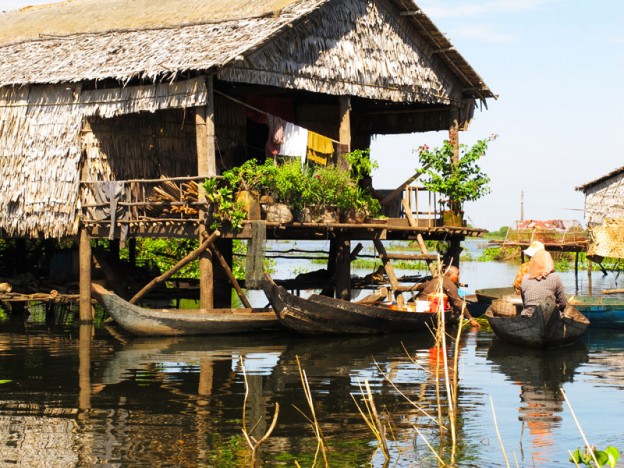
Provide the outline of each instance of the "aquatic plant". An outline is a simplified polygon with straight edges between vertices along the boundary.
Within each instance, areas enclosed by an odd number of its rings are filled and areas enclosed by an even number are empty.
[[[580,447],[575,450],[570,457],[570,462],[575,463],[577,466],[581,464],[591,467],[602,467],[606,465],[611,467],[615,467],[619,458],[620,454],[619,450],[613,446],[609,446],[604,450],[596,450],[595,447],[587,448],[583,451],[581,451]]]

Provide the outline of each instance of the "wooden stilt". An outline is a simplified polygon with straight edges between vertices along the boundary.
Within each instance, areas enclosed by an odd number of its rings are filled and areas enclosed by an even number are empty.
[[[79,314],[81,323],[91,323],[93,320],[93,312],[91,300],[91,262],[92,252],[90,238],[86,230],[81,229],[79,236],[79,293],[80,297],[79,302]]]
[[[129,239],[128,248],[129,258],[129,262],[131,266],[136,266],[136,238],[133,237]]]
[[[338,158],[337,165],[344,169],[349,169],[348,163],[342,155],[351,151],[351,122],[350,118],[351,102],[349,96],[341,96],[339,100],[340,124],[339,131],[340,148],[338,150]]]
[[[206,79],[207,95],[208,102],[205,107],[196,107],[196,139],[198,172],[200,176],[212,177],[216,176],[215,126],[214,117],[214,100],[213,77],[209,75]],[[212,309],[214,305],[214,278],[211,252],[205,248],[199,260],[200,284],[200,308]],[[199,227],[199,238],[201,243],[206,229],[207,213],[202,209],[198,217],[204,221]],[[199,195],[199,201],[205,201],[203,188],[200,184]]]
[[[575,255],[575,291],[577,294],[579,289],[578,272],[578,266],[579,256],[579,252],[576,252]]]
[[[220,238],[210,248],[213,264],[213,268],[214,308],[232,308],[232,283],[233,273],[230,277],[231,270],[230,265],[232,265],[233,253],[233,248],[232,239],[226,239]]]
[[[351,261],[350,250],[350,240],[342,233],[338,235],[338,247],[336,259],[336,297],[345,300],[350,300],[351,296],[351,286],[350,265]]]

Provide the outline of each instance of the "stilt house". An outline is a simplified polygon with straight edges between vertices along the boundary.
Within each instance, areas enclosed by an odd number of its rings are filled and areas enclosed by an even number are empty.
[[[101,237],[177,236],[198,238],[206,228],[200,216],[182,216],[183,193],[153,198],[154,191],[167,191],[166,181],[178,187],[218,175],[220,171],[262,154],[268,127],[253,121],[254,110],[276,115],[339,142],[339,152],[370,147],[371,135],[447,130],[456,144],[458,131],[466,129],[476,108],[495,96],[486,84],[419,7],[410,0],[72,0],[0,14],[0,232],[10,238],[79,238],[81,265],[81,311],[90,308],[90,239]],[[202,271],[202,305],[211,306],[213,298],[210,258],[200,263]]]

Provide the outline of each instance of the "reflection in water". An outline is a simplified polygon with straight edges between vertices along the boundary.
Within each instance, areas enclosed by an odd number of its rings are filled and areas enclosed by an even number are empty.
[[[0,385],[0,464],[31,466],[86,466],[98,464],[117,466],[244,466],[249,453],[241,431],[245,388],[241,363],[243,359],[250,387],[246,410],[248,431],[261,438],[272,419],[276,403],[280,405],[278,425],[258,454],[266,466],[311,466],[317,444],[310,424],[296,408],[308,411],[296,363],[299,356],[309,382],[317,416],[330,448],[330,466],[383,466],[383,458],[376,441],[353,402],[352,395],[359,396],[359,383],[368,379],[377,407],[385,421],[392,423],[391,467],[435,466],[435,460],[414,430],[416,425],[434,445],[438,440],[438,425],[423,415],[422,409],[437,417],[436,391],[432,376],[438,354],[428,333],[417,334],[311,339],[285,334],[154,339],[115,337],[97,327],[56,331],[43,324],[20,329],[0,327],[0,379],[9,381]],[[529,350],[491,346],[492,334],[484,330],[468,334],[461,344],[458,436],[461,446],[458,461],[459,466],[504,466],[488,407],[490,394],[501,411],[498,421],[506,445],[525,428],[523,445],[532,460],[549,460],[541,466],[567,466],[567,450],[581,444],[577,429],[562,406],[557,391],[565,382],[568,396],[592,394],[592,398],[574,401],[575,409],[583,410],[584,424],[591,424],[597,443],[624,446],[619,415],[610,409],[624,406],[622,362],[624,339],[615,344],[607,335],[595,336],[590,332],[589,353],[581,346],[538,354]],[[419,408],[407,402],[381,375],[386,374]],[[600,414],[600,425],[586,415]],[[406,358],[406,349],[415,361]]]
[[[528,429],[532,442],[530,460],[538,464],[544,464],[548,459],[548,455],[556,445],[553,435],[554,431],[560,425],[564,400],[560,390],[564,382],[572,382],[578,365],[588,361],[588,351],[584,343],[576,343],[565,348],[553,350],[542,350],[522,348],[504,343],[499,340],[494,340],[487,354],[488,359],[497,366],[499,371],[520,387],[520,397],[519,418]]]

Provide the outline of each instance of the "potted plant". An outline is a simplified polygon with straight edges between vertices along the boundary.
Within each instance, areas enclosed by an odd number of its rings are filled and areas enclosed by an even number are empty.
[[[461,226],[463,221],[463,204],[467,201],[474,201],[489,193],[489,185],[490,179],[477,164],[478,160],[485,155],[489,142],[495,139],[495,134],[489,138],[477,141],[471,148],[466,145],[460,145],[458,161],[454,161],[454,147],[448,140],[444,141],[441,147],[432,149],[425,145],[418,148],[419,159],[422,166],[426,168],[423,175],[427,178],[423,181],[424,187],[433,192],[439,193],[445,197],[441,202],[448,210],[442,214],[446,224]]]

